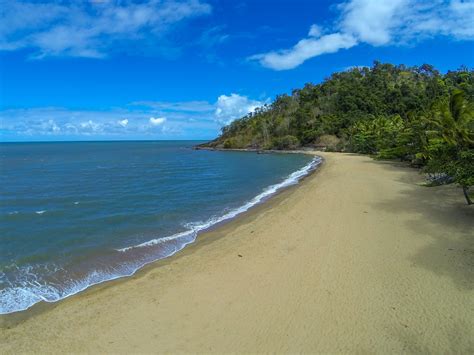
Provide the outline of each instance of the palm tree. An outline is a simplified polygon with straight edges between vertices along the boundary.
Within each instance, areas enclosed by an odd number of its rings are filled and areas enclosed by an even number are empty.
[[[438,108],[438,112],[436,112],[434,120],[431,121],[439,130],[440,135],[447,144],[461,148],[465,148],[474,145],[474,122],[473,117],[474,111],[472,103],[467,101],[464,96],[464,92],[457,90],[451,95],[448,105],[443,104]]]
[[[453,175],[454,180],[462,186],[464,195],[469,206],[472,202],[469,196],[469,188],[472,184],[473,177],[471,164],[474,164],[471,160],[472,152],[474,148],[474,108],[473,104],[465,99],[464,92],[459,90],[455,90],[448,101],[444,101],[435,108],[435,113],[433,119],[428,120],[436,130],[428,132],[431,136],[431,145],[437,147],[431,154],[430,158],[433,160],[445,160],[437,166],[445,165],[444,169],[448,175]],[[437,156],[441,151],[448,152],[443,158]]]

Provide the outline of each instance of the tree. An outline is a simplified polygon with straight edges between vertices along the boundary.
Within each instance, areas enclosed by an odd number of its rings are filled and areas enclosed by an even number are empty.
[[[474,110],[472,102],[466,101],[464,92],[459,90],[455,90],[449,99],[442,100],[435,108],[434,116],[429,122],[433,125],[434,129],[427,132],[429,138],[426,152],[424,153],[428,160],[425,171],[433,173],[444,173],[450,177],[463,188],[463,192],[467,202],[469,205],[473,203],[469,195],[469,188],[474,185]]]
[[[293,149],[302,146],[319,146],[329,137],[338,144],[332,144],[334,149],[374,155],[380,159],[400,159],[418,167],[424,167],[426,172],[441,176],[446,181],[453,181],[462,186],[466,199],[470,204],[469,188],[473,185],[474,154],[473,133],[474,71],[465,67],[442,74],[431,65],[425,64],[419,67],[397,66],[376,61],[371,68],[354,69],[333,74],[319,84],[307,84],[301,89],[292,90],[291,95],[285,94],[276,97],[274,102],[243,117],[234,121],[224,128],[220,136],[204,146],[264,149]]]

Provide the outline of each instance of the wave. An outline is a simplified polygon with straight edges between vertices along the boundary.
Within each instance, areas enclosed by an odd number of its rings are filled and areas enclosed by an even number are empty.
[[[317,168],[323,160],[319,157],[315,157],[309,164],[291,174],[281,182],[267,187],[261,193],[242,205],[219,216],[215,216],[204,222],[186,224],[187,230],[166,237],[153,239],[139,244],[114,250],[115,253],[121,255],[130,253],[138,258],[127,261],[121,261],[119,265],[111,266],[100,271],[94,270],[79,278],[70,277],[67,271],[60,268],[54,269],[55,275],[61,278],[62,282],[49,282],[38,277],[39,273],[30,266],[15,269],[15,273],[21,281],[18,286],[11,285],[5,273],[0,271],[0,284],[11,286],[0,290],[0,314],[7,314],[25,310],[37,303],[42,301],[52,303],[76,294],[94,285],[124,277],[132,276],[138,270],[146,265],[163,258],[169,257],[181,250],[187,245],[195,241],[199,233],[221,223],[234,218],[267,199],[283,188],[296,184],[304,177]],[[146,252],[158,245],[162,248],[158,252]]]
[[[296,171],[290,175],[283,181],[277,184],[272,185],[266,188],[263,192],[241,206],[228,212],[222,216],[214,217],[205,222],[193,225],[188,223],[190,229],[186,231],[178,233],[168,237],[153,239],[149,241],[133,246],[117,249],[117,251],[124,252],[136,248],[141,248],[163,243],[172,240],[191,235],[196,236],[200,232],[209,228],[217,224],[236,217],[238,215],[247,211],[254,206],[260,203],[270,196],[274,194],[281,189],[297,183],[303,177],[316,168],[321,162],[321,158],[315,157],[311,162],[299,170]]]

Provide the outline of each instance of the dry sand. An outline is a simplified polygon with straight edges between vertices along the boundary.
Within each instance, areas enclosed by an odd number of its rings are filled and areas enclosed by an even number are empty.
[[[14,317],[2,317],[0,353],[43,352],[345,352],[399,353],[403,352],[474,353],[474,208],[465,205],[460,191],[454,187],[427,188],[420,185],[421,177],[415,170],[354,155],[324,154],[326,162],[319,172],[308,178],[299,186],[286,191],[237,220],[201,236],[198,242],[172,258],[158,262],[132,278],[96,288],[53,305]]]

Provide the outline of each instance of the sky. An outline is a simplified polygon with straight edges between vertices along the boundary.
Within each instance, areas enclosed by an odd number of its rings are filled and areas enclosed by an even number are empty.
[[[371,66],[374,60],[396,64],[417,65],[429,62],[442,72],[458,69],[462,64],[472,68],[474,61],[474,0],[349,0],[336,2],[321,0],[251,0],[244,1],[218,0],[160,0],[118,1],[110,0],[40,1],[0,0],[0,141],[14,141],[211,139],[218,135],[222,126],[273,100],[276,95],[287,93],[308,83],[319,83],[336,71],[347,70],[355,66]]]

